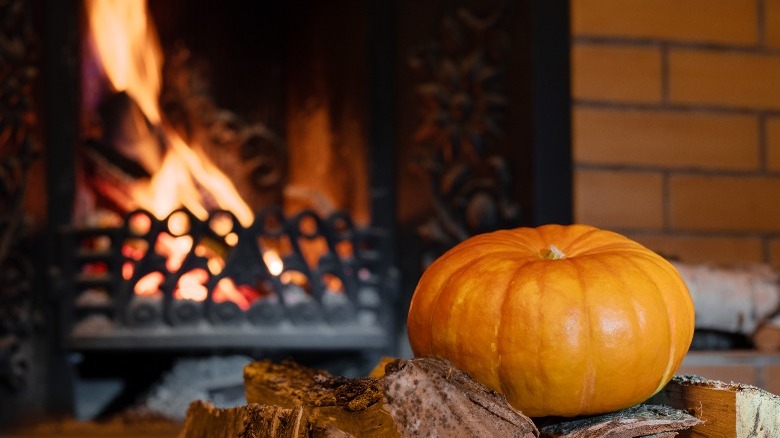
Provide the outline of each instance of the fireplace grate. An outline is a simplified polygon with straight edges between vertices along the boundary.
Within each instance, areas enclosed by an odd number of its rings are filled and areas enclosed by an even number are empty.
[[[393,303],[397,292],[397,273],[381,250],[387,238],[381,230],[356,226],[347,213],[339,212],[323,218],[310,209],[288,217],[278,207],[261,210],[252,225],[244,227],[229,211],[217,211],[202,220],[186,209],[178,209],[161,221],[143,209],[129,213],[115,226],[68,228],[63,232],[62,318],[66,346],[77,350],[124,349],[246,348],[323,349],[388,349],[393,344]]]

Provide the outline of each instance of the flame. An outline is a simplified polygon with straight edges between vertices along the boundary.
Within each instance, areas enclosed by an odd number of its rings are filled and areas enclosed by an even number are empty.
[[[138,105],[146,118],[156,131],[162,133],[165,155],[150,180],[134,183],[129,190],[137,206],[153,213],[160,220],[180,206],[186,207],[202,220],[206,220],[209,214],[202,192],[207,192],[208,198],[216,201],[219,208],[233,212],[243,226],[250,226],[254,219],[253,211],[244,201],[229,178],[217,167],[197,145],[189,145],[171,128],[166,124],[159,106],[159,98],[161,89],[163,56],[156,30],[149,16],[146,2],[122,0],[85,0],[90,32],[97,57],[101,62],[105,75],[116,92],[126,92]],[[154,161],[148,157],[142,157],[142,161]]]
[[[115,92],[124,92],[135,102],[154,131],[159,134],[165,151],[163,157],[149,156],[151,151],[138,149],[140,163],[153,163],[151,179],[134,182],[126,188],[137,208],[143,208],[161,220],[178,208],[185,207],[201,220],[208,220],[209,211],[204,199],[212,200],[219,208],[231,211],[245,228],[255,220],[252,210],[244,201],[228,177],[212,162],[198,145],[189,145],[167,124],[158,103],[161,90],[163,56],[156,29],[150,17],[146,2],[134,0],[84,0],[92,46],[108,81]],[[166,258],[166,267],[170,273],[177,271],[193,248],[192,237],[179,234],[171,229],[179,226],[171,217],[167,224],[174,235],[161,233],[154,244],[155,251]],[[176,297],[203,301],[207,296],[205,284],[209,273],[201,268],[183,274],[175,291]],[[163,280],[163,273],[153,272],[141,278],[135,286],[136,294],[151,294],[157,292]],[[145,254],[145,249],[128,246],[122,252],[132,260],[137,260]],[[133,277],[134,265],[129,261],[122,265],[122,276],[126,279]],[[207,262],[211,272],[222,268],[225,262],[214,257]],[[242,306],[247,304],[247,298],[231,292],[220,293],[239,301]],[[131,219],[131,226],[144,227],[145,216],[139,215]],[[233,233],[224,235],[227,245],[234,245],[238,237]]]
[[[279,276],[282,272],[284,268],[283,262],[281,258],[277,252],[273,250],[266,250],[262,255],[262,257],[271,274],[275,276]]]
[[[218,283],[214,291],[214,302],[218,303],[226,301],[231,301],[235,303],[243,310],[249,310],[251,303],[260,297],[260,293],[252,287],[245,285],[236,285],[231,278],[223,278]]]
[[[158,102],[162,82],[161,69],[163,58],[155,27],[148,18],[147,6],[145,1],[109,0],[85,0],[89,28],[98,57],[101,61],[107,77],[116,91],[125,91],[132,97],[152,124],[158,124],[161,120]]]
[[[230,211],[244,228],[249,227],[254,221],[253,211],[244,201],[231,181],[208,157],[200,145],[187,143],[167,122],[159,106],[162,78],[163,56],[160,41],[144,0],[84,0],[92,46],[114,92],[124,92],[135,102],[157,138],[164,152],[159,157],[159,148],[137,148],[138,158],[152,175],[146,180],[135,181],[120,189],[130,194],[135,207],[147,210],[159,220],[167,219],[168,233],[159,233],[155,241],[146,243],[142,237],[149,233],[151,222],[145,214],[139,214],[128,219],[131,229],[138,237],[136,243],[126,243],[122,250],[126,260],[122,267],[122,277],[128,280],[135,276],[135,263],[146,255],[149,245],[166,260],[165,268],[171,273],[177,272],[191,253],[207,259],[206,268],[192,269],[181,276],[173,292],[174,298],[204,301],[208,296],[207,283],[211,275],[217,275],[225,266],[223,255],[196,245],[188,233],[190,225],[186,216],[170,213],[184,206],[201,221],[209,221],[213,231],[222,238],[227,247],[236,245],[239,237],[233,229],[232,220],[210,218],[209,209],[214,208]],[[212,297],[215,302],[232,301],[245,310],[263,294],[255,287],[243,284],[235,284],[230,278],[222,278],[215,287]],[[282,259],[276,249],[263,251],[262,257],[270,272],[286,285],[306,285],[306,279],[301,273],[285,272]],[[136,295],[157,294],[166,277],[163,273],[155,271],[142,276],[135,286]],[[307,262],[322,251],[309,251],[310,247],[317,249],[324,244],[324,239],[305,245]],[[339,280],[329,280],[328,287],[337,291],[343,288]]]
[[[181,276],[177,285],[174,291],[174,297],[178,299],[187,299],[195,301],[203,301],[207,298],[208,290],[205,285],[209,277],[208,273],[202,269],[194,269]]]
[[[134,290],[136,294],[146,296],[153,295],[159,292],[160,286],[164,280],[164,275],[160,272],[154,271],[141,278],[135,285]]]

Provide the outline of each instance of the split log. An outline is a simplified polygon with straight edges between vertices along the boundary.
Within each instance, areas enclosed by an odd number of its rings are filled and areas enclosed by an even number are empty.
[[[269,361],[257,361],[244,368],[245,391],[247,402],[265,405],[272,405],[287,408],[303,407],[308,420],[315,423],[321,420],[329,422],[335,427],[353,435],[358,436],[368,433],[379,438],[384,437],[397,437],[394,420],[383,407],[384,398],[381,381],[373,378],[360,378],[352,379],[333,376],[323,370],[315,370],[290,361],[279,364]]]
[[[509,405],[503,396],[489,389],[447,361],[431,357],[408,360],[383,360],[384,367],[378,366],[369,377],[352,379],[333,376],[324,371],[311,369],[292,362],[277,364],[270,361],[257,361],[244,368],[245,393],[248,405],[230,409],[216,409],[200,402],[192,404],[181,438],[208,436],[207,430],[229,430],[237,436],[299,437],[322,436],[346,437],[350,436],[395,437],[438,436],[478,437],[490,436],[531,437],[543,436],[548,437],[630,437],[641,436],[668,437],[701,421],[683,411],[664,406],[640,405],[615,413],[598,416],[563,419],[544,418],[533,421]]]
[[[386,408],[394,419],[402,437],[439,436],[482,437],[537,437],[539,433],[532,421],[510,406],[504,397],[489,389],[446,361],[434,358],[423,358],[407,361],[395,361],[386,366],[383,382],[386,399]]]
[[[697,376],[676,376],[663,390],[650,399],[648,403],[665,405],[688,411],[704,422],[690,429],[690,437],[761,437],[780,436],[780,397],[753,386],[708,380]]]
[[[288,409],[275,406],[252,404],[233,408],[219,409],[204,401],[195,401],[189,407],[185,423],[180,433],[180,437],[197,438],[264,438],[268,437],[291,438],[311,437],[316,438],[346,438],[353,437],[329,425],[312,424],[304,415],[304,409],[300,406]]]
[[[765,265],[750,265],[725,267],[705,264],[674,263],[688,287],[696,308],[696,328],[743,335],[751,338],[758,327],[770,320],[780,312],[780,283],[778,283],[778,272]]]
[[[320,424],[328,422],[336,428],[352,435],[377,437],[436,436],[482,437],[486,436],[531,437],[538,436],[538,432],[530,419],[511,407],[502,396],[488,389],[443,359],[427,357],[406,361],[402,360],[391,362],[386,368],[385,374],[381,379],[371,378],[347,379],[308,369],[292,363],[278,365],[265,361],[255,362],[245,368],[246,399],[249,403],[270,404],[288,408],[302,406],[310,420]]]
[[[618,412],[581,418],[567,419],[550,419],[538,420],[537,424],[540,428],[541,436],[545,438],[561,437],[574,438],[594,438],[608,436],[612,438],[631,438],[641,436],[651,436],[655,437],[674,436],[679,432],[700,424],[702,421],[684,411],[661,405],[653,405],[641,404]]]

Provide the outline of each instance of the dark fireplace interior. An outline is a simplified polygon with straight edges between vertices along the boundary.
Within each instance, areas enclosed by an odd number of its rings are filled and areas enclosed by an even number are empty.
[[[165,376],[192,365],[200,377],[249,358],[288,358],[345,375],[364,375],[381,357],[406,355],[404,311],[421,271],[437,255],[471,235],[505,227],[571,222],[571,169],[569,120],[568,13],[565,5],[538,0],[390,2],[284,0],[279,2],[153,0],[100,16],[111,1],[12,0],[0,6],[3,13],[0,76],[7,85],[0,110],[4,169],[2,260],[4,291],[0,293],[0,424],[63,415],[87,419],[105,418],[135,405]],[[212,397],[230,400],[235,388],[229,380],[209,389]],[[135,13],[143,10],[141,43],[128,38]]]

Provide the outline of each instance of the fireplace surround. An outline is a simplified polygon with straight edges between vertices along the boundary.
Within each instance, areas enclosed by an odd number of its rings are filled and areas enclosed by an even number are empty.
[[[373,2],[341,1],[325,5],[299,0],[252,6],[241,4],[232,44],[249,28],[274,42],[255,47],[239,62],[212,56],[214,63],[247,65],[239,74],[216,82],[215,95],[234,110],[259,118],[288,143],[302,141],[296,118],[301,105],[321,103],[330,114],[330,124],[342,153],[362,142],[368,171],[367,207],[353,215],[347,201],[329,216],[306,208],[291,213],[274,204],[257,210],[257,218],[274,218],[279,227],[235,226],[242,243],[230,247],[234,255],[224,268],[254,285],[265,283],[282,299],[267,305],[282,312],[266,314],[257,300],[250,309],[212,299],[220,274],[211,276],[205,302],[172,299],[180,272],[162,283],[161,294],[153,300],[131,294],[122,278],[122,243],[130,238],[145,239],[150,247],[160,233],[177,234],[168,227],[168,218],[153,218],[148,233],[136,234],[128,222],[109,227],[74,226],[78,152],[85,142],[79,118],[81,101],[80,50],[83,15],[78,2],[11,1],[4,7],[25,10],[37,59],[28,63],[40,73],[29,96],[36,119],[30,124],[41,145],[46,184],[35,184],[27,196],[45,199],[45,211],[38,220],[46,225],[30,232],[20,245],[33,261],[34,288],[28,294],[44,320],[39,330],[14,339],[21,344],[35,342],[39,351],[30,356],[44,382],[33,392],[44,395],[44,410],[66,411],[72,408],[72,375],[108,367],[125,378],[140,357],[155,365],[160,357],[238,351],[258,355],[294,351],[309,357],[363,355],[399,354],[402,350],[404,311],[419,274],[428,261],[467,236],[501,227],[571,221],[568,70],[568,12],[565,6],[541,1],[451,2]],[[269,235],[291,239],[323,239],[328,249],[313,270],[295,247],[284,263],[305,273],[310,286],[298,313],[290,312],[297,302],[284,300],[284,286],[264,262],[257,238]],[[183,24],[169,21],[176,15],[231,28],[229,11],[219,18],[215,5],[183,8],[181,14],[165,15],[165,7],[177,12],[178,2],[157,2],[163,37]],[[209,222],[181,209],[195,241],[215,237]],[[205,49],[224,57],[239,50],[221,50],[202,35],[228,33],[224,28],[194,29]],[[336,275],[344,289],[342,295],[330,295],[320,274]],[[193,250],[186,266],[204,268]],[[343,299],[333,309],[337,317],[330,316],[327,298]],[[249,77],[257,86],[241,88],[240,76]],[[339,249],[345,241],[351,249],[345,258]],[[150,257],[134,260],[137,268],[149,263]],[[150,213],[142,210],[126,214],[125,219]],[[84,294],[107,286],[110,293]],[[106,296],[123,304],[118,312]],[[302,227],[303,222],[315,223],[313,230]],[[30,372],[18,376],[29,381]]]

